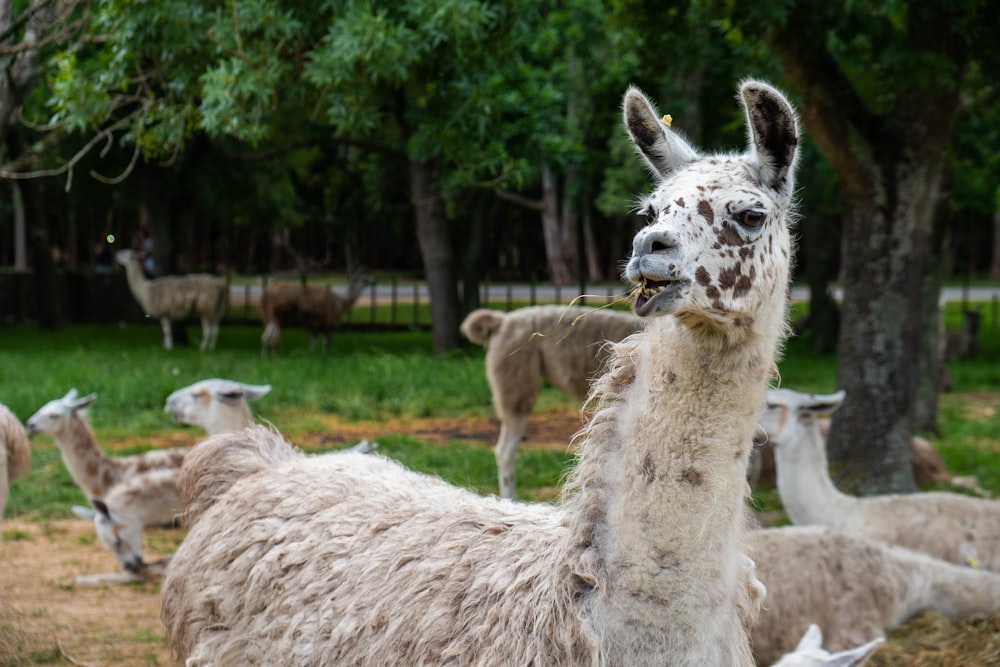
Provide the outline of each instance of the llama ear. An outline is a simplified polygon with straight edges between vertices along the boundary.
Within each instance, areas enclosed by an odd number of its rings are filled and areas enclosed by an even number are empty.
[[[96,394],[92,393],[92,394],[80,398],[73,401],[71,407],[73,412],[86,408],[95,402],[97,398]]]
[[[826,395],[809,395],[809,403],[803,405],[802,409],[813,414],[823,416],[831,414],[839,408],[846,396],[846,392],[842,389],[832,394]]]
[[[255,400],[264,396],[269,393],[271,389],[271,385],[242,385],[242,388],[248,400]]]
[[[635,87],[630,87],[624,96],[623,107],[624,125],[629,136],[652,171],[664,178],[698,158],[698,152],[693,148],[678,134],[667,127],[647,97]]]
[[[884,642],[884,638],[880,637],[868,643],[858,647],[834,654],[827,658],[822,663],[823,667],[856,667],[864,663],[868,657],[878,646]]]
[[[92,522],[96,518],[97,514],[93,509],[77,505],[73,505],[72,508],[73,513],[80,518]]]
[[[748,80],[741,85],[740,92],[746,114],[750,152],[759,165],[763,184],[783,192],[790,192],[794,186],[794,168],[798,157],[799,133],[796,115],[791,105],[785,97],[773,87],[760,81]]]

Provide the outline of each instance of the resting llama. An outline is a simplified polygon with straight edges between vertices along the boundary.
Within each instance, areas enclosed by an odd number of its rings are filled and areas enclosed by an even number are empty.
[[[29,472],[31,465],[31,448],[27,433],[18,418],[4,405],[0,403],[0,524],[2,521],[11,483]]]
[[[189,532],[167,569],[161,614],[172,651],[188,665],[283,664],[708,665],[753,665],[745,625],[764,595],[743,548],[746,535],[746,467],[760,406],[786,329],[786,297],[791,247],[788,227],[798,142],[797,120],[789,103],[769,85],[749,80],[740,89],[749,127],[750,147],[743,155],[702,156],[663,124],[647,99],[633,88],[624,97],[625,128],[661,183],[642,205],[650,224],[636,235],[625,275],[636,287],[635,312],[648,320],[645,330],[613,346],[608,371],[590,391],[594,412],[577,437],[578,458],[559,506],[524,504],[480,496],[406,469],[380,456],[346,454],[306,457],[264,427],[210,437],[193,450],[181,473]]]
[[[113,553],[126,571],[136,574],[144,571],[142,556],[141,533],[146,526],[174,525],[183,507],[178,492],[178,473],[187,449],[156,450],[129,456],[109,457],[100,450],[86,416],[86,408],[96,400],[94,393],[81,398],[75,389],[71,389],[66,395],[45,404],[27,422],[28,432],[33,435],[43,433],[54,436],[70,475],[96,509],[92,515],[81,509],[78,514],[94,521],[102,542]],[[108,512],[101,513],[98,501],[108,508]]]
[[[831,414],[842,403],[845,393],[841,391],[831,395],[811,395],[784,389],[767,392],[767,408],[761,416],[761,426],[770,434],[774,449],[778,489],[784,508],[793,523],[801,525],[824,525],[841,532],[863,536],[920,551],[949,562],[963,564],[973,555],[987,569],[1000,571],[1000,505],[997,501],[944,492],[928,492],[861,497],[847,495],[837,489],[829,476],[825,441],[816,420],[817,416]]]
[[[753,652],[758,665],[770,664],[793,646],[811,622],[823,628],[827,648],[834,651],[845,650],[895,629],[921,610],[933,610],[956,622],[978,616],[992,617],[1000,613],[1000,574],[945,562],[927,555],[866,538],[842,534],[821,526],[789,527],[756,530],[752,533],[749,554],[757,565],[757,575],[767,589],[767,600],[751,631]]]
[[[255,423],[247,401],[256,400],[266,395],[271,389],[271,385],[252,385],[224,379],[212,378],[199,381],[171,393],[166,400],[164,409],[177,423],[200,426],[210,435],[244,428]]]
[[[116,261],[125,267],[127,280],[133,295],[147,316],[160,319],[164,348],[170,350],[173,346],[171,321],[196,316],[200,318],[203,332],[200,350],[214,350],[218,335],[220,323],[227,304],[227,287],[224,279],[208,274],[190,274],[147,279],[143,274],[139,254],[132,250],[125,249],[116,253]]]
[[[295,283],[272,283],[266,288],[264,302],[264,316],[265,328],[261,338],[263,357],[269,349],[272,354],[278,354],[283,330],[294,325],[304,328],[310,335],[310,347],[314,346],[317,337],[321,335],[323,353],[328,350],[331,333],[339,326],[344,316],[353,306],[366,286],[373,284],[373,277],[360,270],[352,274],[347,293],[340,295],[323,286],[308,286]]]
[[[471,342],[486,347],[486,371],[496,413],[500,420],[500,433],[495,447],[500,495],[512,499],[516,497],[515,465],[516,451],[524,433],[543,380],[582,402],[586,398],[591,380],[603,367],[609,352],[608,342],[618,342],[641,328],[643,320],[631,313],[554,305],[528,307],[506,313],[488,309],[477,309],[465,317],[460,330]]]

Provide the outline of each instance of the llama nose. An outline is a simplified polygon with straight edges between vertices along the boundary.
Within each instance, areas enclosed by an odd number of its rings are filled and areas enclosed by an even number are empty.
[[[667,254],[676,249],[679,245],[673,235],[666,231],[662,230],[642,230],[635,236],[633,247],[633,256],[638,257],[651,254]]]

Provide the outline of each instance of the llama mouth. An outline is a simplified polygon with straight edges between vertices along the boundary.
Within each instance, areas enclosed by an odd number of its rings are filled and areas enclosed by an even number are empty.
[[[634,290],[635,298],[634,310],[637,315],[644,316],[659,312],[671,310],[669,303],[688,282],[681,279],[653,280],[644,277],[642,281]]]

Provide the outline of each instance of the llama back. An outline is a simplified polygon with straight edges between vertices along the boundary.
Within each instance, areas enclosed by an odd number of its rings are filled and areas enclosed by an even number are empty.
[[[208,438],[201,442],[187,454],[180,476],[180,495],[185,508],[184,517],[189,527],[239,480],[272,467],[302,457],[301,453],[277,433],[262,427],[253,427],[238,431],[225,432]]]
[[[243,470],[201,483],[204,509],[170,564],[163,588],[162,616],[174,654],[192,665],[237,665],[256,655],[262,664],[413,664],[413,656],[420,656],[421,664],[516,664],[587,665],[588,644],[571,618],[578,594],[568,562],[553,556],[555,544],[567,538],[563,514],[550,506],[507,503],[452,487],[439,479],[412,472],[381,456],[346,452],[305,458],[265,428],[255,427],[242,435],[243,443],[213,438],[195,448],[205,466]],[[254,475],[273,464],[279,468]],[[272,439],[271,448],[258,441]]]
[[[150,281],[150,297],[152,309],[160,313],[165,313],[173,317],[184,317],[195,314],[201,317],[216,319],[222,315],[225,308],[226,298],[226,284],[221,278],[207,274],[191,274],[187,275],[167,276]]]

